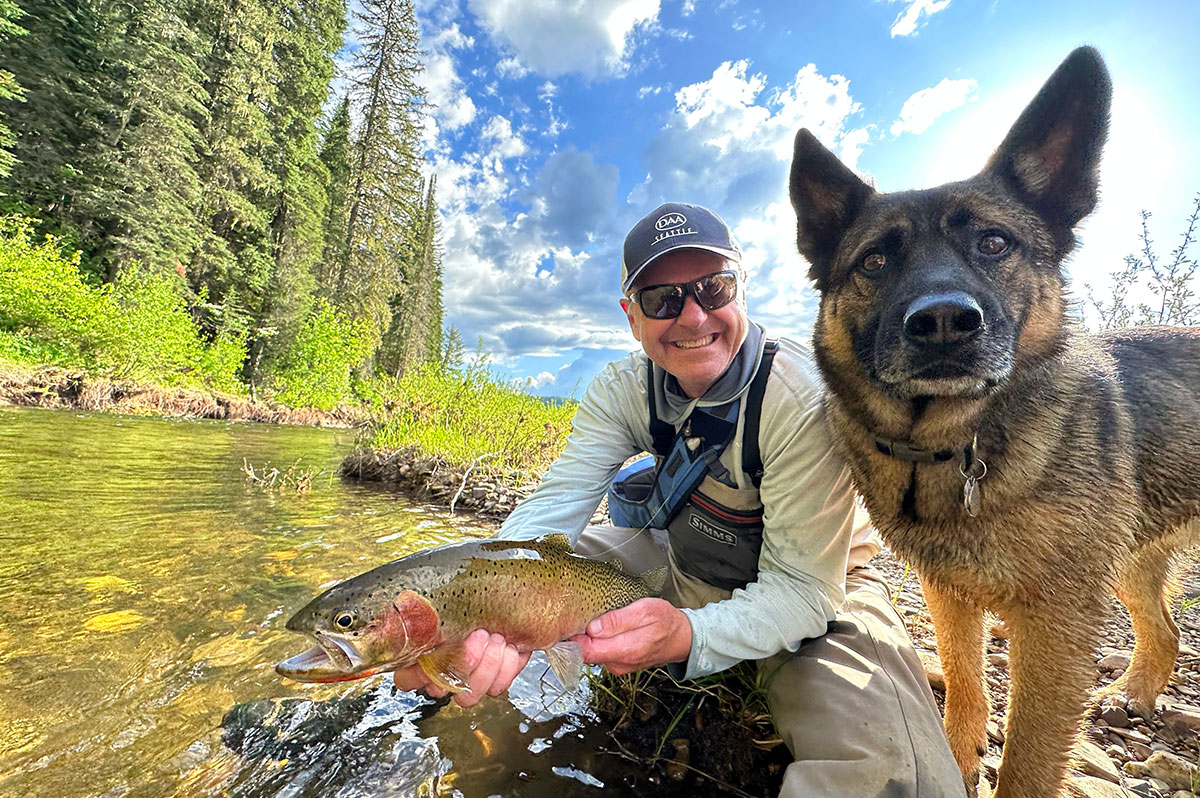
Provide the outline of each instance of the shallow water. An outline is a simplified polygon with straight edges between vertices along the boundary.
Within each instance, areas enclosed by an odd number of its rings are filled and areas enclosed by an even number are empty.
[[[564,693],[542,667],[528,667],[510,700],[495,699],[473,713],[394,690],[386,676],[335,687],[301,685],[280,679],[272,665],[307,645],[282,627],[285,619],[323,587],[423,547],[488,533],[471,521],[333,475],[353,440],[349,431],[0,408],[0,782],[0,794],[30,796],[303,795],[378,795],[549,796],[600,794],[636,794],[637,773],[602,752],[603,730],[591,727],[582,694]],[[284,488],[262,490],[242,474],[243,458],[258,469],[293,465],[317,474],[307,494]]]

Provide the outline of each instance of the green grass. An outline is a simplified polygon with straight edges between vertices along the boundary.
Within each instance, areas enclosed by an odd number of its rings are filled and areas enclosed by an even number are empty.
[[[359,392],[366,398],[376,420],[370,427],[362,445],[377,450],[412,448],[424,455],[440,456],[453,465],[467,467],[526,481],[543,472],[562,450],[575,412],[575,402],[552,404],[514,389],[482,366],[459,371],[428,364],[411,370],[399,378],[378,378],[360,385]]]

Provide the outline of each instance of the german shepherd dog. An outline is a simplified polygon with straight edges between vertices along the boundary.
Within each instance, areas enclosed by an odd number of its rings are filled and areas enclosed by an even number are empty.
[[[1082,47],[1069,55],[1021,115],[979,176],[921,191],[877,194],[804,129],[796,137],[789,192],[798,218],[798,244],[821,296],[814,351],[827,384],[827,416],[875,524],[891,548],[918,572],[935,626],[946,682],[945,730],[971,796],[975,794],[989,711],[982,661],[984,610],[996,612],[1009,629],[1011,690],[1004,751],[995,796],[1058,796],[1095,672],[1094,651],[1113,591],[1129,609],[1136,638],[1132,664],[1100,697],[1149,718],[1174,669],[1180,635],[1169,613],[1167,571],[1174,552],[1200,541],[1200,330],[1161,327],[1088,335],[1068,321],[1063,262],[1075,243],[1073,228],[1096,206],[1099,155],[1106,135],[1112,85],[1098,52]]]

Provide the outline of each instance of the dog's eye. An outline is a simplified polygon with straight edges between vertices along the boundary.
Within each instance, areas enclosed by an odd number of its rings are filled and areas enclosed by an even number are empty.
[[[886,264],[886,258],[881,252],[871,252],[862,258],[861,267],[864,272],[877,272],[883,269]]]
[[[996,232],[988,232],[981,237],[977,245],[978,251],[985,255],[992,256],[997,256],[1005,253],[1009,248],[1009,242],[1004,236]]]

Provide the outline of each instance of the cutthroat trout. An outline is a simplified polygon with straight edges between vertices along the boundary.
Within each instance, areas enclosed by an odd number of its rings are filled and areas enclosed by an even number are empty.
[[[583,663],[579,646],[564,639],[583,632],[590,619],[661,591],[666,568],[641,577],[629,575],[614,565],[573,554],[567,536],[556,533],[530,541],[488,539],[455,543],[411,554],[336,585],[310,602],[287,622],[286,629],[310,636],[316,646],[275,666],[279,674],[301,682],[335,682],[360,678],[419,664],[433,682],[450,691],[466,691],[463,640],[480,627],[501,634],[520,651],[544,650],[551,667],[565,687],[578,683]]]

